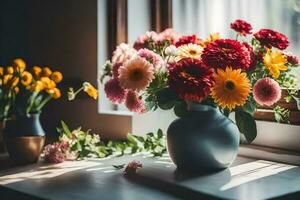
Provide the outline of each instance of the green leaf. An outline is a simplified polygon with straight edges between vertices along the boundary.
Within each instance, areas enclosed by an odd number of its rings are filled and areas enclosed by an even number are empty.
[[[249,143],[250,143],[256,138],[257,134],[257,129],[255,121],[253,117],[248,113],[242,110],[237,110],[235,114],[235,117],[236,123],[238,127],[240,132],[245,135],[246,138]]]
[[[157,137],[160,139],[161,138],[163,138],[163,131],[160,129],[158,129],[157,133]]]
[[[177,103],[174,108],[174,112],[176,116],[180,117],[184,116],[187,112],[187,103],[185,101],[181,101]]]
[[[251,115],[253,115],[254,111],[255,113],[256,108],[256,104],[253,98],[250,97],[246,102],[243,107],[243,110]]]
[[[61,121],[61,124],[63,132],[68,136],[72,135],[71,134],[71,132],[69,128],[64,121]]]
[[[296,97],[293,97],[296,102],[297,106],[297,109],[300,110],[300,98]]]
[[[125,166],[125,164],[120,164],[122,165],[112,165],[114,168],[119,170],[124,168]]]

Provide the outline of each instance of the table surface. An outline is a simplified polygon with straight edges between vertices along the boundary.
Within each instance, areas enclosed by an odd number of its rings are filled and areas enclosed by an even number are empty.
[[[8,199],[36,199],[71,200],[116,199],[121,200],[182,199],[261,199],[298,197],[300,189],[300,168],[296,166],[262,160],[258,160],[244,157],[238,157],[230,168],[219,172],[208,174],[190,174],[177,170],[167,155],[159,158],[151,158],[145,155],[136,155],[102,159],[92,159],[80,161],[68,161],[63,163],[52,165],[41,163],[34,165],[19,167],[0,167],[0,194]],[[124,176],[123,170],[117,170],[111,165],[117,165],[127,163],[133,160],[137,160],[143,163],[143,167],[139,170],[137,174],[132,176]]]

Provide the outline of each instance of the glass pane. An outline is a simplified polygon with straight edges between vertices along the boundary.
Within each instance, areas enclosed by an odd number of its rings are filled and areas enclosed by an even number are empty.
[[[292,52],[300,58],[300,0],[173,0],[173,24],[175,30],[183,34],[189,34],[194,33],[203,39],[213,32],[219,32],[222,37],[234,37],[234,32],[229,29],[229,24],[236,19],[240,18],[245,20],[252,24],[254,32],[262,28],[268,28],[276,30],[288,36],[290,41],[290,47],[286,50]],[[300,67],[296,71],[300,80]]]

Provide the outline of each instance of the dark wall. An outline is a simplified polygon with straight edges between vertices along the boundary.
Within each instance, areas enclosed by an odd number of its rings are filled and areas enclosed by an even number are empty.
[[[64,74],[65,86],[72,85],[76,85],[83,80],[88,80],[96,85],[97,75],[97,0],[0,0],[0,65],[6,65],[12,58],[21,57],[25,59],[29,65],[35,65],[50,66],[61,71]],[[68,102],[65,95],[61,100],[51,102],[43,112],[42,117],[42,122],[48,134],[55,135],[55,128],[61,119],[65,121],[74,128],[80,125],[84,128],[91,128],[98,132],[105,137],[115,137],[124,136],[131,128],[131,122],[129,117],[118,117],[107,115],[99,115],[97,109],[97,102],[87,98],[81,98],[73,102]],[[118,126],[112,126],[112,124],[118,124]]]

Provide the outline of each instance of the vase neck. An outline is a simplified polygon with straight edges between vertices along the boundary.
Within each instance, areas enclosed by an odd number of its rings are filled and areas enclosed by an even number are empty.
[[[199,111],[204,112],[211,111],[215,111],[218,109],[216,108],[215,108],[209,105],[204,105],[199,103],[193,102],[187,102],[188,107],[187,107],[189,111]]]

